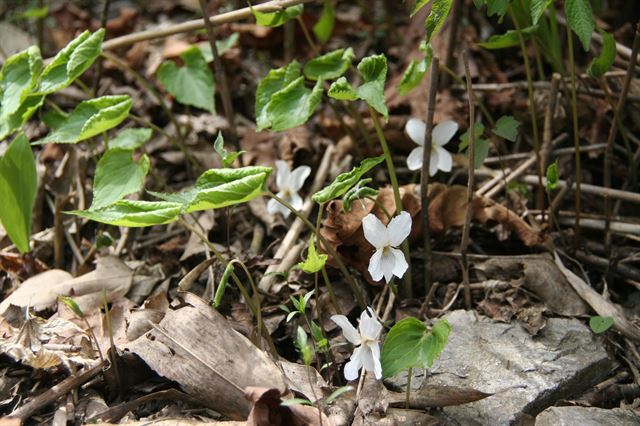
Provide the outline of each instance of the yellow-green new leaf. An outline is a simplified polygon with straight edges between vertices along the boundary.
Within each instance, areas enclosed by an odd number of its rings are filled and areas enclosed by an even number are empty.
[[[273,27],[277,27],[282,25],[289,20],[298,16],[302,13],[304,5],[300,4],[281,10],[273,12],[262,12],[250,6],[251,11],[256,20],[256,23],[262,26]]]
[[[11,240],[22,254],[30,251],[29,242],[31,227],[32,212],[35,201],[37,186],[37,178],[35,160],[27,138],[24,134],[20,134],[12,142],[0,160],[0,222]]]
[[[332,83],[327,93],[329,97],[339,100],[352,101],[358,99],[358,95],[356,91],[346,79],[345,77],[341,77]]]
[[[116,149],[135,150],[143,146],[152,136],[152,130],[148,128],[130,128],[119,132],[117,136],[108,142],[108,149]]]
[[[267,108],[267,114],[270,125],[271,131],[284,131],[304,124],[313,114],[321,101],[323,92],[322,81],[318,80],[312,90],[308,89],[304,83],[304,77],[301,76],[286,87],[274,94]]]
[[[387,72],[387,61],[385,55],[374,55],[363,58],[358,65],[358,69],[363,77],[364,83],[356,89],[359,98],[363,100],[387,119],[388,119],[388,112],[384,95],[384,88]]]
[[[176,220],[181,212],[183,204],[163,201],[153,201],[155,202],[132,200],[120,200],[106,207],[96,210],[72,211],[66,213],[71,214],[89,219],[98,222],[116,226],[137,227],[143,227],[170,223]]]
[[[312,198],[316,203],[323,204],[341,196],[349,190],[352,186],[356,185],[363,175],[377,165],[384,161],[384,156],[380,156],[378,157],[366,158],[361,162],[359,166],[353,168],[351,171],[340,174],[335,179],[330,185],[315,193]]]
[[[327,260],[328,255],[324,254],[319,254],[316,249],[313,236],[310,240],[307,257],[304,262],[300,262],[298,265],[303,271],[309,274],[315,273],[320,271],[324,266]]]
[[[335,11],[333,5],[332,0],[325,0],[324,2],[323,11],[321,16],[317,23],[313,26],[313,30],[316,37],[321,43],[326,43],[330,38],[334,28],[335,24]]]

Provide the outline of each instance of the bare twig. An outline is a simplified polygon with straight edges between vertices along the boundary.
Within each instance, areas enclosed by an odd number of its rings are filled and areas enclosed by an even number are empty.
[[[465,305],[466,309],[471,309],[471,294],[469,286],[469,268],[467,256],[467,252],[469,243],[470,225],[471,219],[474,181],[475,163],[475,109],[474,100],[469,63],[468,51],[464,51],[462,55],[463,59],[467,84],[467,90],[469,105],[469,143],[468,147],[469,165],[467,188],[467,202],[460,250],[462,258],[462,268]]]
[[[632,192],[601,187],[587,184],[583,184],[581,187],[582,192],[586,194],[593,194],[601,196],[606,196],[620,200],[640,204],[640,194]],[[536,185],[538,184],[537,177],[532,175],[526,175],[521,179],[524,183]],[[563,180],[558,180],[558,188],[564,188],[567,186],[567,182]],[[575,182],[571,187],[572,190],[578,190]],[[546,179],[543,179],[543,184],[546,184]]]

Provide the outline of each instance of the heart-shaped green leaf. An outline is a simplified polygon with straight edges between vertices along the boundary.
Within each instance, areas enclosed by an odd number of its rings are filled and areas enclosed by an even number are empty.
[[[582,44],[585,51],[589,51],[592,34],[595,27],[595,23],[591,6],[590,0],[565,0],[565,14],[569,27],[576,33]]]
[[[355,57],[354,50],[350,47],[346,49],[338,49],[321,56],[312,59],[305,64],[303,72],[306,77],[311,80],[329,80],[336,79],[346,72],[351,65]]]
[[[366,102],[388,120],[388,112],[384,96],[384,88],[387,72],[387,61],[385,55],[373,55],[368,57],[363,58],[358,65],[358,69],[363,77],[364,83],[356,89],[358,97]]]
[[[133,128],[129,129],[126,129],[122,131],[114,138],[108,142],[108,149],[114,149],[135,150],[143,146],[152,136],[152,130],[147,128]]]
[[[335,99],[339,100],[352,101],[358,99],[358,94],[356,91],[346,79],[345,77],[341,77],[332,83],[328,91],[328,96]]]
[[[271,126],[267,113],[267,108],[271,101],[274,94],[283,89],[300,76],[300,64],[294,60],[286,66],[276,69],[270,70],[268,74],[260,81],[256,90],[255,111],[257,126],[257,132]]]
[[[127,195],[141,190],[144,185],[144,180],[149,170],[150,162],[146,154],[137,161],[133,160],[133,151],[117,148],[112,148],[103,154],[97,164],[94,180],[93,193],[93,200],[90,209],[95,210],[105,207],[123,198]]]
[[[330,38],[334,28],[335,24],[335,12],[332,0],[325,0],[324,2],[323,11],[321,16],[317,23],[313,27],[313,31],[317,39],[322,43],[326,43]]]
[[[298,16],[302,13],[304,5],[303,4],[292,6],[285,9],[272,12],[262,12],[250,6],[251,11],[256,20],[256,23],[262,26],[273,27],[277,27],[282,25],[289,20]]]
[[[380,156],[378,157],[366,158],[361,162],[359,166],[353,168],[351,171],[340,174],[335,179],[330,185],[315,193],[312,197],[314,201],[320,204],[324,204],[331,200],[341,196],[360,180],[362,176],[374,167],[384,161],[384,156]]]
[[[62,123],[60,126],[44,138],[33,144],[56,143],[76,143],[104,132],[118,125],[127,117],[132,104],[131,98],[127,95],[119,95],[115,96],[106,96],[81,102]]]
[[[309,274],[315,273],[320,271],[324,266],[327,260],[328,255],[324,254],[319,254],[316,249],[313,236],[310,240],[307,256],[304,262],[298,263],[298,266],[305,272]]]
[[[182,204],[162,201],[153,201],[155,202],[132,200],[120,200],[106,207],[96,210],[72,211],[66,213],[86,218],[98,222],[116,226],[137,227],[143,227],[170,223],[176,220],[181,212]]]
[[[504,115],[499,118],[496,122],[493,131],[494,134],[510,141],[513,142],[517,139],[518,129],[521,123],[512,116],[508,115]]]
[[[591,317],[589,323],[590,327],[594,333],[599,334],[604,332],[614,325],[614,321],[612,317],[607,317],[595,316]]]
[[[283,89],[274,94],[270,102],[267,107],[267,113],[268,119],[271,124],[271,131],[284,131],[304,124],[313,114],[321,101],[323,92],[322,81],[318,80],[312,90],[308,89],[304,83],[304,77],[301,76]]]
[[[419,85],[431,64],[433,57],[433,52],[431,44],[425,44],[424,50],[426,51],[425,58],[419,61],[417,60],[412,60],[407,67],[398,86],[398,90],[401,95],[405,95],[415,88]]]
[[[27,138],[23,133],[13,140],[4,154],[0,159],[0,221],[11,240],[22,254],[30,251],[29,244],[32,212],[36,197],[37,183],[36,164]]]

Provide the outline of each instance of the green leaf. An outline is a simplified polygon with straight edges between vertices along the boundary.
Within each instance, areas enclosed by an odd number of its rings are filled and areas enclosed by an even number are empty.
[[[530,9],[531,13],[531,17],[533,25],[537,25],[540,18],[541,18],[545,11],[554,0],[531,0]]]
[[[354,390],[355,389],[351,386],[342,386],[334,391],[326,398],[325,402],[326,404],[330,404],[330,403],[341,395],[347,392]]]
[[[495,35],[491,36],[484,42],[477,44],[486,49],[494,50],[497,49],[502,49],[517,46],[519,45],[519,39],[518,34],[516,30],[509,30],[505,33],[500,35]],[[523,37],[526,39],[537,30],[538,26],[531,26],[521,30]]]
[[[474,128],[475,133],[474,160],[474,166],[476,169],[482,166],[489,150],[489,141],[481,137],[483,134],[485,129],[483,123],[475,123]],[[459,146],[459,152],[466,150],[468,156],[469,138],[469,129],[460,137],[461,142]]]
[[[384,156],[380,156],[378,157],[366,158],[361,162],[359,166],[353,168],[351,171],[340,174],[335,179],[330,185],[315,193],[312,197],[314,201],[320,204],[324,204],[331,200],[341,196],[360,180],[362,176],[374,167],[384,161]]]
[[[23,105],[27,103],[30,93],[35,89],[38,84],[43,65],[39,49],[35,45],[8,58],[4,64],[0,73],[0,141],[10,133],[17,130],[30,117],[25,115]]]
[[[411,12],[410,13],[410,17],[412,17],[419,12],[422,8],[428,4],[432,0],[416,0],[413,7]]]
[[[60,51],[43,71],[39,91],[43,94],[48,94],[56,91],[68,86],[85,71],[90,67],[101,52],[102,44],[106,30],[102,28],[93,33],[86,31],[81,34],[73,40],[64,48]]]
[[[330,38],[334,28],[335,22],[335,11],[333,5],[332,0],[325,0],[324,2],[323,11],[321,16],[317,23],[313,27],[313,31],[317,39],[322,43],[326,43]]]
[[[565,0],[565,14],[569,27],[576,33],[582,44],[585,51],[589,51],[592,34],[595,27],[595,23],[590,2],[589,0]]]
[[[332,83],[327,93],[329,97],[339,100],[352,101],[358,99],[358,95],[354,88],[348,82],[345,77],[340,77],[339,79]]]
[[[153,201],[155,202],[132,200],[120,200],[106,207],[96,210],[72,211],[66,213],[89,219],[98,222],[116,226],[139,227],[143,227],[170,223],[176,220],[178,216],[181,212],[182,204],[162,201]]]
[[[324,254],[318,254],[316,250],[313,236],[310,240],[307,257],[304,262],[300,262],[298,265],[305,273],[312,274],[318,272],[323,268],[327,260],[328,255]]]
[[[281,401],[280,405],[286,407],[294,405],[302,405],[313,406],[313,403],[307,399],[301,398],[289,398]]]
[[[607,317],[595,316],[591,317],[589,323],[590,327],[594,333],[598,334],[602,333],[606,331],[613,326],[614,322],[613,317]]]
[[[34,94],[26,96],[26,97],[19,107],[17,111],[4,119],[0,119],[0,141],[8,135],[19,129],[41,106],[44,101],[44,95]]]
[[[220,40],[216,40],[216,47],[220,56],[224,55],[228,51],[237,44],[239,37],[239,33],[235,32],[228,37],[224,39]],[[211,46],[209,42],[205,42],[198,44],[198,48],[199,48],[204,58],[207,63],[213,62],[214,58],[212,53]]]
[[[300,76],[283,89],[274,94],[267,107],[267,116],[270,123],[271,131],[282,131],[296,127],[305,123],[315,111],[321,101],[323,92],[322,81],[318,80],[312,90],[307,88],[304,83],[304,77]]]
[[[35,202],[37,187],[37,177],[35,160],[27,138],[24,134],[20,134],[13,140],[0,160],[0,221],[10,239],[22,254],[29,252],[29,241],[31,230],[31,220],[33,207]]]
[[[302,13],[304,5],[300,4],[281,10],[273,12],[261,12],[250,6],[251,11],[256,20],[256,23],[262,26],[273,27],[277,27],[282,25],[289,20],[298,16]]]
[[[271,124],[267,114],[267,108],[271,101],[274,94],[283,89],[300,76],[300,65],[295,59],[286,66],[276,69],[270,70],[268,74],[260,82],[256,90],[255,111],[257,126],[257,131],[270,127]]]
[[[557,159],[556,161],[548,166],[546,172],[546,191],[550,192],[556,189],[558,185],[559,179],[559,171]]]
[[[588,75],[594,78],[601,78],[606,72],[610,70],[614,63],[616,55],[616,43],[613,35],[604,31],[600,31],[603,39],[603,45],[599,56],[593,59],[587,70]]]
[[[433,2],[431,11],[425,22],[426,34],[426,39],[429,43],[438,32],[444,23],[450,12],[452,4],[452,0],[434,0]]]
[[[318,57],[312,59],[304,65],[304,76],[311,80],[330,80],[338,78],[348,70],[352,63],[355,57],[354,50],[350,47],[346,49],[339,49]]]
[[[415,60],[411,60],[410,64],[407,67],[398,86],[398,90],[401,95],[405,95],[415,88],[419,85],[431,64],[433,56],[433,52],[431,44],[427,44],[426,49],[427,53],[424,59],[420,61]]]
[[[505,15],[508,10],[508,5],[509,7],[510,0],[486,0],[487,6],[488,4],[487,11],[488,16],[498,15],[500,19]]]
[[[518,133],[518,128],[521,123],[513,117],[509,115],[505,115],[500,117],[495,124],[495,128],[493,129],[493,133],[503,138],[513,142],[516,140]]]
[[[351,205],[355,200],[362,199],[367,197],[376,198],[379,192],[378,190],[364,186],[373,180],[371,178],[367,178],[359,181],[355,186],[350,189],[344,194],[342,198],[343,204],[343,210],[346,212],[351,210]]]
[[[148,128],[130,128],[122,131],[114,138],[108,142],[108,149],[116,149],[135,150],[143,146],[152,136],[152,130]]]
[[[183,52],[180,56],[185,65],[179,68],[174,61],[165,61],[159,68],[157,72],[157,77],[162,86],[182,104],[194,106],[215,113],[215,107],[214,99],[215,89],[215,82],[211,71],[202,53],[196,46],[193,46]]]
[[[214,143],[214,149],[221,158],[224,166],[226,168],[230,167],[237,157],[245,151],[235,152],[231,152],[227,151],[224,147],[224,139],[221,132],[219,132]]]
[[[226,267],[224,271],[215,293],[213,304],[214,307],[217,308],[220,306],[226,288],[228,284],[228,281],[235,268],[233,263],[229,262]]]
[[[123,198],[127,195],[140,191],[144,185],[144,180],[149,170],[150,162],[146,154],[137,161],[133,160],[133,151],[117,148],[111,148],[101,157],[97,164],[94,180],[93,193],[93,200],[90,210],[96,210],[105,207]]]
[[[58,296],[58,299],[66,305],[76,316],[80,318],[84,318],[84,314],[82,310],[79,306],[71,297],[67,296]]]
[[[268,167],[252,166],[234,169],[229,168],[219,169],[211,169],[203,173],[197,180],[193,188],[177,193],[163,193],[149,192],[155,196],[169,202],[180,203],[185,213],[203,210],[219,208],[246,202],[263,194],[266,180],[273,168]]]
[[[441,353],[446,345],[451,328],[446,319],[438,321],[430,331],[422,321],[412,317],[408,317],[395,324],[388,333],[382,349],[381,358],[383,377],[392,377],[409,368],[424,368],[431,367],[433,363]]]
[[[363,58],[357,66],[365,82],[360,86],[356,90],[358,97],[366,102],[373,108],[380,113],[388,120],[388,112],[384,96],[384,88],[387,72],[387,61],[385,55],[374,55]]]
[[[127,117],[132,104],[131,98],[127,95],[119,95],[115,96],[105,96],[81,102],[63,122],[60,126],[44,138],[33,144],[56,143],[76,143],[104,132],[118,125]]]

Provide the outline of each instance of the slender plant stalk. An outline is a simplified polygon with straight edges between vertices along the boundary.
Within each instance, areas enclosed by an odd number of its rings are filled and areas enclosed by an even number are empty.
[[[329,293],[330,299],[332,303],[337,314],[341,314],[340,306],[336,298],[333,288],[332,284],[329,279],[326,269],[324,264],[322,268],[322,273],[325,284]],[[320,228],[323,214],[324,210],[324,203],[320,203],[318,209],[318,216],[316,220],[315,237],[316,235],[316,245],[319,249],[320,245],[320,240],[317,238],[320,234]],[[317,288],[318,274],[316,271],[315,276],[315,282]],[[316,297],[319,297],[319,293],[316,289]],[[316,303],[316,307],[318,307],[320,303]],[[319,312],[317,312],[317,313],[319,317]]]
[[[537,160],[537,172],[539,180],[539,185],[537,190],[536,205],[538,209],[542,209],[544,204],[544,192],[542,163],[540,157],[540,147],[537,120],[537,116],[535,106],[535,100],[531,68],[524,38],[521,28],[511,5],[510,4],[508,9],[515,26],[518,37],[518,39],[524,62],[527,81],[529,102],[529,109],[531,120],[534,152]]]
[[[373,142],[364,122],[363,118],[358,109],[354,108],[350,103],[345,101],[344,104],[347,112],[354,120],[358,128],[362,134],[364,139],[367,146],[368,155],[373,155],[374,151],[374,147]]]
[[[96,69],[94,78],[93,83],[93,88],[92,92],[94,97],[98,95],[99,88],[103,65],[101,56],[96,59]],[[103,0],[103,6],[100,17],[100,27],[106,30],[106,26],[110,4],[110,0]]]
[[[450,69],[454,67],[454,52],[457,45],[456,41],[458,32],[459,23],[461,15],[463,4],[462,0],[454,0],[452,5],[450,14],[447,44],[447,48],[444,62],[446,67]],[[444,73],[440,79],[443,88],[448,88],[450,84],[451,75]],[[432,71],[433,69],[433,63],[432,65]]]
[[[611,188],[611,166],[613,154],[613,147],[616,134],[617,126],[621,128],[621,133],[623,133],[620,114],[623,110],[632,79],[635,72],[635,66],[640,48],[640,22],[636,27],[631,56],[620,96],[616,107],[613,112],[615,120],[611,127],[609,132],[605,151],[604,164],[604,185],[605,189]],[[611,219],[611,200],[606,195],[604,199],[605,219],[605,251],[609,255],[611,239],[610,227]],[[634,156],[630,154],[631,170],[635,174],[635,165]],[[578,214],[576,214],[576,222],[578,219]]]
[[[402,201],[399,189],[399,186],[391,153],[386,140],[378,114],[371,106],[368,106],[379,141],[382,147],[391,183],[393,190],[396,208],[395,214],[397,215],[403,211]],[[402,245],[402,251],[409,266],[402,282],[402,293],[405,298],[412,298],[412,285],[411,264],[408,240],[407,238]]]
[[[338,254],[320,234],[316,234],[317,239],[321,242],[323,247],[334,259],[338,267],[345,278],[357,300],[359,306],[364,310],[367,306],[365,298],[352,275],[349,272],[346,266]],[[263,195],[269,196],[283,205],[301,220],[311,231],[315,233],[315,227],[306,216],[302,214],[289,203],[271,192],[267,192]]]
[[[581,169],[580,146],[578,127],[577,97],[576,90],[576,80],[573,41],[573,35],[571,30],[568,25],[566,29],[569,55],[570,72],[571,82],[571,107],[572,117],[573,137],[575,153],[575,184],[576,188],[575,193],[575,221],[573,247],[574,253],[577,249],[579,244],[581,228],[580,229],[581,206]]]
[[[206,30],[214,61],[214,66],[215,78],[218,83],[217,86],[220,90],[225,116],[229,124],[229,128],[231,135],[232,143],[237,151],[239,150],[233,105],[226,74],[224,70],[221,58],[216,45],[215,33],[211,22],[208,18],[206,0],[199,0],[200,7],[202,12],[204,24]],[[215,93],[214,95],[214,104],[215,102]]]
[[[244,271],[251,285],[253,293],[253,297],[252,299],[243,284],[239,288],[248,304],[253,304],[253,309],[255,313],[256,320],[258,328],[258,336],[264,335],[263,331],[264,323],[262,318],[260,298],[256,284],[250,272],[245,263],[238,259],[232,259],[227,265],[239,264]],[[268,340],[272,340],[267,330],[266,335],[269,335]],[[272,341],[269,345],[275,347]]]
[[[473,99],[475,103],[481,111],[483,115],[486,119],[490,127],[495,127],[496,122],[491,114],[480,98],[477,97],[474,92],[474,97]],[[455,81],[459,84],[466,88],[467,83],[464,79],[459,76],[456,72],[444,65],[440,63],[440,68]]]
[[[469,276],[469,268],[467,254],[469,240],[472,204],[474,190],[475,160],[475,133],[474,129],[475,119],[475,106],[473,100],[473,91],[469,64],[468,51],[463,51],[463,59],[467,84],[467,90],[469,101],[469,145],[468,149],[469,159],[469,164],[467,190],[467,200],[461,245],[460,249],[462,262],[462,268],[464,291],[464,298],[466,309],[471,309],[471,298]]]
[[[421,174],[421,212],[423,236],[423,245],[425,258],[424,263],[424,278],[425,298],[431,287],[432,276],[431,271],[433,262],[432,261],[430,228],[429,215],[429,202],[430,204],[428,189],[430,177],[430,165],[431,159],[433,123],[434,117],[439,76],[439,59],[435,55],[432,60],[431,71],[431,75],[427,98],[427,111],[423,152],[423,158]]]
[[[542,144],[540,154],[541,167],[546,170],[552,148],[553,124],[553,119],[557,105],[557,97],[561,75],[557,73],[553,73],[550,89],[548,93],[548,97],[543,126]],[[542,213],[543,221],[545,217],[545,210],[543,205]],[[548,204],[551,205],[551,201],[547,191]],[[549,225],[552,224],[549,217]]]
[[[309,45],[313,51],[315,56],[319,56],[320,55],[320,51],[313,40],[300,14],[296,18],[296,19],[299,24],[300,25],[306,40]]]
[[[106,293],[106,289],[102,288],[102,292],[103,306],[105,310],[105,319],[107,327],[107,330],[110,342],[110,348],[107,353],[111,364],[114,370],[116,385],[118,389],[119,394],[122,395],[124,394],[124,390],[122,386],[120,378],[121,378],[119,371],[117,353],[117,349],[114,343],[112,325],[110,316],[110,312]]]

